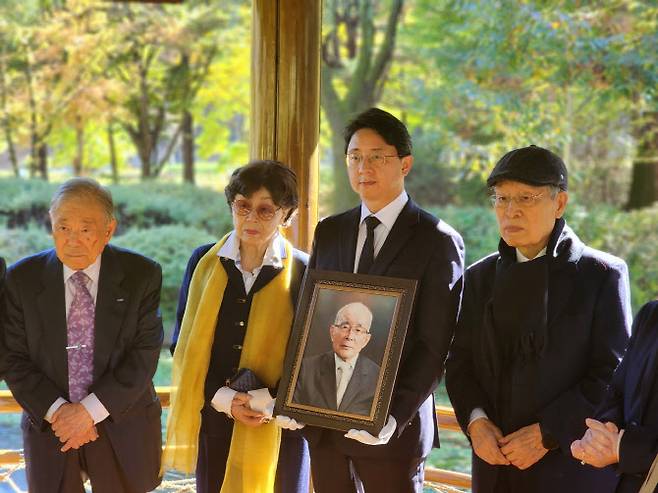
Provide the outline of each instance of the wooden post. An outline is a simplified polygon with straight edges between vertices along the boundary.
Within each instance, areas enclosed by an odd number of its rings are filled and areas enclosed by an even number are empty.
[[[317,218],[320,99],[320,66],[321,0],[254,0],[252,10],[252,30],[250,159],[277,159],[289,165],[298,175],[300,199],[299,212],[289,232],[289,237],[298,248],[309,251]]]

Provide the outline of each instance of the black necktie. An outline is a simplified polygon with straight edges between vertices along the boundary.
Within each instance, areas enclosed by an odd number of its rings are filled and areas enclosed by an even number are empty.
[[[367,236],[360,256],[357,273],[362,274],[368,274],[374,262],[374,229],[380,224],[380,220],[371,215],[366,218],[365,220],[367,228]]]

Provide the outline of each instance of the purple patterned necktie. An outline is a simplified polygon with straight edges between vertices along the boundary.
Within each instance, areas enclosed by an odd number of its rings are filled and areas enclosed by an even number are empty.
[[[74,296],[69,311],[67,322],[67,340],[69,397],[71,402],[78,402],[88,395],[88,389],[92,382],[93,374],[94,328],[95,304],[86,286],[89,277],[82,271],[77,271],[70,278],[74,288]]]

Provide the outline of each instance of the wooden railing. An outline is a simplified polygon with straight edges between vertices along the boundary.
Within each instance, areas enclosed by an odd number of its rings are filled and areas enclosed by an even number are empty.
[[[462,488],[471,488],[471,479],[470,475],[453,471],[427,467],[425,471],[425,480],[432,483],[437,483]],[[441,430],[446,430],[460,432],[460,428],[455,417],[454,412],[451,407],[437,406],[436,411]],[[0,390],[0,413],[20,413],[21,409],[14,399],[10,391],[6,390]],[[9,465],[23,462],[22,451],[12,450],[4,450],[0,449],[0,465]],[[168,407],[170,403],[170,387],[157,387],[156,389],[163,407]]]

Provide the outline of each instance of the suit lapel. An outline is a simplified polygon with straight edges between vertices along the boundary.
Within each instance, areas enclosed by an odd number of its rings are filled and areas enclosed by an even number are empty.
[[[655,318],[644,323],[648,330],[642,339],[637,341],[632,359],[636,362],[629,369],[625,382],[627,386],[625,393],[631,397],[631,416],[626,418],[642,422],[646,408],[646,404],[649,400],[649,395],[653,389],[656,369],[658,362],[656,355],[658,348],[658,338],[655,336],[657,331],[654,329],[656,322]]]
[[[46,346],[51,348],[49,354],[53,361],[53,367],[56,372],[55,381],[62,389],[68,389],[68,357],[66,348],[67,344],[67,329],[63,266],[57,257],[53,249],[47,258],[42,277],[43,290],[38,293],[36,301],[42,324],[44,341]]]
[[[121,327],[126,309],[131,300],[129,298],[129,292],[122,287],[121,283],[124,278],[124,272],[112,247],[108,245],[104,250],[102,257],[95,313],[94,367],[94,381],[104,373]]]
[[[355,256],[360,216],[361,207],[359,206],[346,213],[344,224],[340,225],[340,229],[338,233],[339,239],[338,251],[339,251],[338,270],[344,272],[354,272]]]
[[[356,397],[358,397],[359,390],[359,383],[365,381],[363,358],[361,355],[357,360],[355,367],[342,399],[339,411],[348,408]]]
[[[319,381],[320,391],[320,395],[326,396],[327,404],[327,409],[337,409],[336,390],[336,373],[334,361],[333,352],[326,353],[322,356],[320,368],[321,368]]]
[[[547,325],[549,329],[555,318],[564,312],[568,304],[572,299],[572,294],[575,288],[578,284],[577,274],[578,270],[577,265],[570,261],[565,264],[553,269],[549,274],[549,283],[548,291],[549,293],[547,315]]]
[[[407,243],[414,231],[414,229],[419,220],[419,212],[417,207],[410,198],[400,213],[377,256],[371,268],[369,273],[375,275],[385,275],[388,268],[399,252]]]

